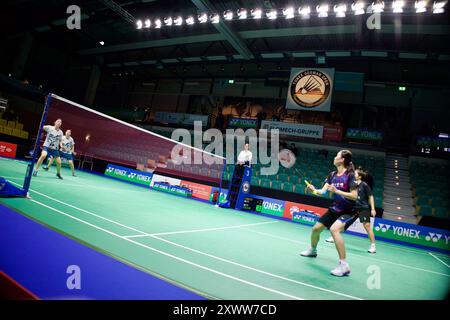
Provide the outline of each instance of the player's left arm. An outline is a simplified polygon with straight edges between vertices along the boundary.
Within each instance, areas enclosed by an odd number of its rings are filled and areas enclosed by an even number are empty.
[[[335,190],[330,190],[330,191],[342,196],[348,199],[352,200],[356,200],[358,196],[356,188],[350,190],[350,192],[345,192],[335,188],[334,186],[330,186]]]

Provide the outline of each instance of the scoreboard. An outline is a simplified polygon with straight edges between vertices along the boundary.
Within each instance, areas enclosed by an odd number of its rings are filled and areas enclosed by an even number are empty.
[[[263,203],[263,199],[258,199],[251,197],[245,197],[243,203],[243,208],[241,209],[251,211],[261,212]]]

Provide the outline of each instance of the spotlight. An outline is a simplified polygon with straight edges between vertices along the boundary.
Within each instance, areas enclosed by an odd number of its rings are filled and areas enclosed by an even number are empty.
[[[421,13],[426,12],[427,1],[423,0],[419,0],[421,1],[416,1],[415,4],[416,13]]]
[[[212,14],[210,17],[211,23],[216,24],[218,24],[220,22],[220,18],[219,14]]]
[[[277,14],[278,14],[277,10],[271,10],[267,12],[266,11],[266,15],[268,19],[272,20],[277,19]]]
[[[328,12],[329,8],[328,4],[324,4],[322,5],[318,5],[316,6],[316,10],[318,14],[318,17],[321,18],[328,17]]]
[[[247,10],[242,8],[238,10],[237,14],[239,18],[239,19],[244,20],[242,19],[247,19]]]
[[[183,22],[183,18],[180,16],[176,17],[174,20],[174,24],[178,26],[181,26]]]
[[[162,24],[161,19],[156,19],[154,22],[156,30],[157,29],[161,28]]]
[[[286,19],[290,19],[294,18],[294,8],[292,7],[288,7],[290,8],[283,9],[283,14]]]
[[[136,28],[138,29],[142,29],[143,25],[143,24],[142,20],[137,20],[136,23]]]
[[[383,1],[379,1],[375,3],[375,2],[372,3],[371,8],[374,14],[375,13],[380,13],[384,12],[384,3]]]
[[[206,13],[202,13],[204,14],[198,15],[198,17],[199,23],[206,23],[208,18],[207,14]]]
[[[341,18],[346,16],[347,6],[346,4],[341,4],[339,5],[334,5],[334,9],[333,10],[335,13],[336,17],[337,17]]]
[[[104,41],[99,41],[99,44],[102,46],[105,44]]]
[[[234,11],[228,10],[224,12],[223,15],[224,19],[227,20],[232,20],[234,15],[233,12]]]
[[[164,24],[167,26],[171,26],[173,23],[173,19],[170,17],[166,17],[168,18],[164,18]]]
[[[195,20],[194,17],[190,16],[187,18],[186,19],[186,23],[187,25],[191,25],[195,24]]]
[[[309,18],[311,11],[310,6],[303,6],[298,9],[298,13],[303,17],[301,18]]]
[[[262,13],[261,9],[252,9],[251,12],[252,17],[255,19],[261,19],[262,15]]]
[[[436,0],[433,5],[433,14],[437,14],[444,13],[444,6],[445,6],[447,1],[436,2]]]
[[[364,2],[360,1],[356,2],[351,5],[351,8],[354,13],[354,15],[361,15],[365,13],[364,6],[365,8],[365,6]]]
[[[403,12],[403,8],[405,4],[403,0],[394,0],[392,4],[393,12],[396,13],[401,13]]]
[[[150,28],[151,24],[151,23],[150,19],[146,19],[144,23],[144,27],[146,28]]]

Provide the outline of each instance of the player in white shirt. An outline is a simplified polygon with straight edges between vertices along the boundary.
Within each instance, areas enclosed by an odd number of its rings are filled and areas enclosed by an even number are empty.
[[[59,179],[63,179],[60,174],[61,166],[61,160],[59,152],[59,147],[63,134],[62,130],[60,128],[62,124],[62,119],[57,119],[54,124],[54,126],[49,125],[45,125],[43,128],[47,133],[45,141],[42,150],[41,155],[38,160],[34,171],[32,176],[37,176],[39,168],[42,163],[46,158],[48,154],[49,155],[56,159],[57,163],[57,176]]]
[[[75,178],[75,173],[73,159],[73,155],[77,155],[74,151],[74,146],[75,144],[74,140],[71,136],[71,129],[67,130],[65,134],[62,138],[60,144],[60,156],[68,161],[72,172],[72,174]],[[43,170],[48,170],[51,166],[53,162],[54,158],[50,157],[47,167],[42,167],[45,169]]]

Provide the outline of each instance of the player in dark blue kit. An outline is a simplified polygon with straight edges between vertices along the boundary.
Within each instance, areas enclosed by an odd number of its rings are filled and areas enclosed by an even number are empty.
[[[321,232],[326,228],[330,229],[339,255],[339,262],[338,267],[332,270],[331,273],[336,276],[344,276],[350,274],[350,268],[346,260],[345,246],[341,234],[346,225],[350,225],[356,220],[358,216],[354,209],[357,196],[357,185],[355,180],[354,167],[352,161],[352,153],[348,150],[340,150],[337,154],[333,162],[337,170],[329,174],[322,188],[318,190],[312,185],[308,183],[308,188],[315,194],[324,194],[328,191],[333,194],[334,200],[328,210],[313,227],[311,235],[311,246],[308,250],[301,252],[301,256],[312,257],[317,257],[317,245],[319,241]]]

